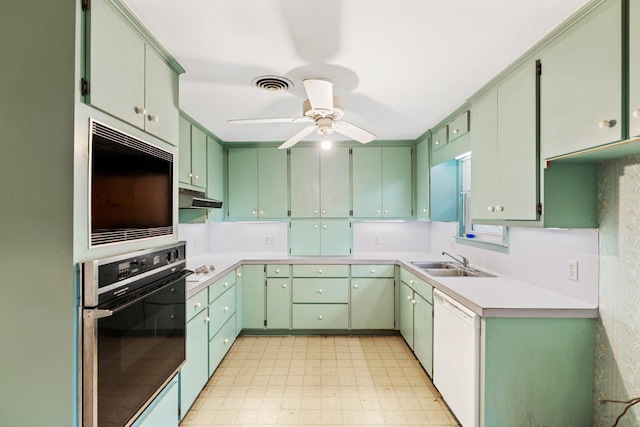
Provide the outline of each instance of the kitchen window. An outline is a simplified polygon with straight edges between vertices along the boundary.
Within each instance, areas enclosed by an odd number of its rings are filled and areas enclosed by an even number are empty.
[[[471,153],[467,153],[458,157],[458,169],[460,173],[460,209],[461,215],[458,235],[456,238],[457,243],[466,244],[504,252],[508,250],[508,227],[496,225],[477,224],[472,222],[471,213],[471,199],[472,195],[471,184]]]

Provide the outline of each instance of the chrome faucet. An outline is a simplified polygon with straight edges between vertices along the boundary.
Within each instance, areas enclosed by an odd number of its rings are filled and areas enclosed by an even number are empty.
[[[458,263],[462,265],[465,268],[469,268],[469,260],[465,257],[459,254],[457,255],[462,259],[459,259],[447,252],[443,251],[442,254],[448,256]]]

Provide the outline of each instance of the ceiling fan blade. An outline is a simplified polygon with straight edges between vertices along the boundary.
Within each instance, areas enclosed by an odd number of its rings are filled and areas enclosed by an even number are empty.
[[[313,119],[308,117],[295,117],[293,118],[274,118],[252,119],[238,119],[228,120],[227,124],[251,124],[274,123],[294,123],[309,122],[313,122]]]
[[[312,125],[304,128],[278,147],[279,149],[283,149],[290,148],[301,140],[305,137],[310,134],[316,129],[316,125]]]
[[[364,144],[368,143],[376,139],[376,135],[369,132],[350,123],[342,121],[343,122],[335,122],[333,125],[333,129],[337,132],[342,134],[354,140]]]
[[[321,112],[326,111],[330,114],[333,110],[333,86],[331,81],[324,79],[305,79],[303,82],[309,101],[313,110],[319,111]]]

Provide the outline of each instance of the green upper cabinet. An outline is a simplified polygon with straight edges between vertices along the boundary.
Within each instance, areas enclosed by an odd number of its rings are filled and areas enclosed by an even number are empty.
[[[212,138],[207,135],[207,192],[207,196],[220,201],[224,200],[224,170],[223,166],[224,162],[224,152],[222,145]],[[209,211],[209,220],[220,221],[223,219],[223,209],[214,209]]]
[[[458,160],[452,159],[438,164],[430,168],[430,176],[429,183],[430,189],[429,193],[430,201],[430,219],[434,221],[449,222],[458,220],[458,204],[460,192],[458,174]]]
[[[290,224],[289,235],[289,255],[306,256],[346,256],[351,254],[351,221],[347,219],[292,219]]]
[[[131,124],[175,145],[178,140],[178,74],[164,60],[133,26],[118,8],[122,9],[118,2],[107,0],[94,0],[88,13],[86,36],[89,49],[86,58],[86,78],[88,85],[86,99],[90,104]]]
[[[207,180],[207,136],[201,129],[191,123],[185,118],[181,116],[179,118],[179,182],[186,187],[202,191],[206,190]]]
[[[296,147],[291,150],[290,162],[291,172],[291,217],[295,218],[342,217],[348,217],[350,208],[349,163],[349,149],[345,147],[334,147],[329,150],[321,150],[315,147]]]
[[[353,181],[353,216],[363,218],[407,218],[412,216],[412,148],[407,146],[397,147],[356,147],[352,149]]]
[[[606,1],[594,11],[566,31],[555,43],[542,53],[540,140],[542,158],[547,159],[587,149],[620,140],[622,136],[621,112],[622,98],[622,89],[621,0]]]
[[[538,162],[536,109],[537,103],[537,69],[535,61],[529,61],[515,70],[494,89],[490,91],[473,104],[473,131],[471,135],[472,158],[471,179],[472,185],[471,216],[475,223],[484,220],[537,220],[538,188]]]
[[[287,151],[269,147],[228,148],[228,215],[230,219],[244,220],[257,219],[282,219],[287,217],[288,203],[287,178],[288,180]]]
[[[640,52],[640,3],[636,1],[629,1],[629,52],[634,54],[629,54],[629,65],[630,69],[629,76],[630,80],[629,85],[629,110],[630,114],[629,131],[629,136],[634,137],[640,136],[640,55],[637,54]]]
[[[430,164],[429,153],[430,155],[429,139],[427,138],[417,144],[416,149],[416,174],[417,180],[416,185],[417,199],[417,211],[416,215],[418,219],[430,219],[429,200],[429,177]]]
[[[448,142],[448,126],[443,126],[433,134],[432,144],[434,150],[438,150],[444,147]]]

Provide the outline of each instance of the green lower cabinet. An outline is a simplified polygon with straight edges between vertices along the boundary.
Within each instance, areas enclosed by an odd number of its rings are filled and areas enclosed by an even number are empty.
[[[178,380],[177,376],[171,380],[154,400],[150,407],[146,409],[144,413],[133,423],[133,427],[178,427],[178,414],[177,409],[179,393]]]
[[[242,329],[264,329],[266,296],[265,293],[265,278],[264,265],[242,265]]]
[[[266,289],[267,299],[266,318],[267,322],[265,326],[269,329],[291,329],[291,279],[287,277],[285,278],[268,278]]]
[[[209,342],[209,375],[212,375],[228,351],[235,340],[236,336],[235,330],[236,328],[235,312],[212,338]]]
[[[413,304],[414,310],[414,320],[413,333],[414,331],[413,349],[416,356],[430,377],[433,377],[433,305],[430,303],[418,293],[414,293],[415,304]]]
[[[348,329],[349,317],[348,319],[349,305],[345,304],[293,304],[293,329],[309,329],[313,330],[332,329],[339,329],[344,330]]]
[[[351,329],[394,329],[394,278],[352,278],[350,291],[351,299]]]
[[[401,334],[411,349],[414,350],[414,324],[413,291],[409,286],[404,283],[401,283],[399,302],[400,316],[400,330]]]
[[[321,220],[311,219],[298,219],[290,221],[289,238],[290,255],[305,256],[347,256],[351,254],[351,221],[348,219],[325,219]]]
[[[483,318],[481,328],[480,409],[480,427],[531,425],[535,426],[590,426],[592,422],[592,407],[594,324],[593,319],[549,318]]]
[[[236,275],[236,284],[235,288],[236,296],[236,305],[235,309],[236,315],[235,317],[236,321],[236,336],[238,336],[242,330],[243,326],[243,280],[242,267],[238,267],[235,271]]]
[[[208,380],[208,326],[209,320],[205,297],[204,309],[187,323],[186,361],[180,371],[180,419],[183,419],[189,409]],[[194,300],[191,297],[189,301]]]

